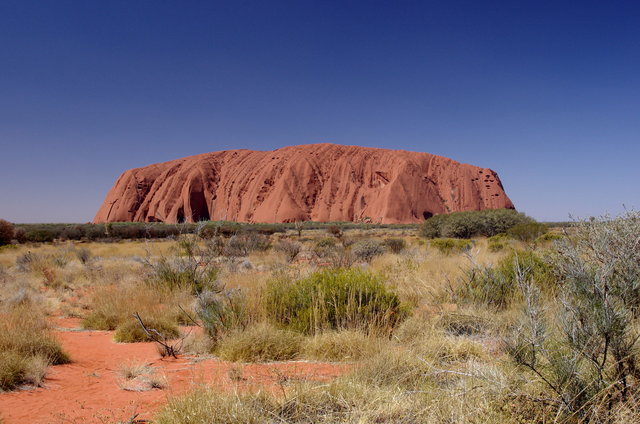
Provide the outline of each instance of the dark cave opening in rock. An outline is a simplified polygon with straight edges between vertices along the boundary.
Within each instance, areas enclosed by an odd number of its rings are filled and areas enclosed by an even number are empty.
[[[184,213],[184,209],[182,207],[178,209],[178,210],[176,219],[178,223],[184,223],[185,219]]]
[[[210,220],[210,215],[204,193],[201,191],[194,191],[190,193],[189,205],[192,213],[192,218],[193,222],[206,221]]]
[[[428,211],[424,211],[423,214],[422,213],[424,219],[428,219],[432,217],[433,215],[433,213]]]

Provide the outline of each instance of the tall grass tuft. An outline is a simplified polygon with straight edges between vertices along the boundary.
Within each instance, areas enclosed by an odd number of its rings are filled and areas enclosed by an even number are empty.
[[[63,350],[56,338],[49,332],[45,319],[38,311],[28,306],[21,305],[0,313],[0,390],[10,390],[24,383],[39,383],[46,368],[42,363],[55,365],[69,362],[70,358]]]
[[[367,331],[376,331],[389,332],[408,315],[407,309],[400,301],[398,296],[387,288],[379,276],[357,269],[332,269],[314,273],[306,278],[295,281],[284,279],[274,280],[267,285],[264,294],[264,306],[271,323],[306,334],[315,334],[324,330],[353,329],[361,329]]]

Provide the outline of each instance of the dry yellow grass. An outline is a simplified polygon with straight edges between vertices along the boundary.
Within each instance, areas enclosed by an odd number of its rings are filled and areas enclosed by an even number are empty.
[[[309,259],[315,242],[329,236],[325,230],[303,230],[303,260],[288,264],[283,254],[269,250],[238,259],[218,258],[220,282],[227,288],[240,288],[246,293],[251,325],[245,331],[234,329],[216,345],[205,334],[192,334],[185,343],[185,351],[209,355],[213,350],[223,358],[235,361],[266,361],[296,358],[330,361],[349,361],[354,363],[353,371],[329,383],[291,385],[283,388],[284,394],[248,393],[238,394],[220,393],[212,388],[199,389],[183,398],[173,399],[157,418],[156,422],[167,424],[191,422],[234,423],[277,421],[285,423],[315,422],[323,423],[425,422],[462,423],[540,422],[555,418],[533,400],[549,395],[545,387],[526,378],[506,357],[501,340],[510,330],[518,313],[517,304],[499,312],[478,304],[459,305],[454,303],[451,295],[465,281],[461,277],[471,264],[493,264],[507,255],[509,250],[491,252],[485,239],[476,239],[470,252],[445,255],[415,236],[411,230],[369,229],[346,231],[344,237],[349,240],[400,238],[408,243],[401,253],[386,253],[373,259],[370,264],[354,264],[385,277],[386,284],[411,306],[412,315],[386,339],[355,331],[328,332],[310,338],[266,325],[262,291],[269,281],[286,274],[290,282],[307,276],[324,266]],[[181,319],[178,304],[189,310],[196,299],[193,293],[177,290],[158,291],[145,284],[146,270],[142,258],[174,255],[173,241],[151,241],[135,241],[115,243],[63,243],[55,245],[23,246],[0,250],[0,304],[4,307],[25,304],[44,313],[66,314],[84,317],[87,327],[112,329],[131,320],[133,311],[144,316],[176,322]],[[21,380],[40,385],[48,363],[43,355],[30,356],[29,361],[14,355],[7,362],[23,368]],[[613,409],[611,423],[635,422],[639,415],[631,403]],[[41,258],[29,270],[17,270],[16,260],[29,251]],[[134,364],[123,372],[123,380],[147,379],[148,370],[138,370]],[[86,248],[93,259],[84,265],[75,253],[79,247]],[[282,238],[299,240],[294,230],[272,236],[272,241]],[[48,340],[46,330],[39,330],[35,339]]]

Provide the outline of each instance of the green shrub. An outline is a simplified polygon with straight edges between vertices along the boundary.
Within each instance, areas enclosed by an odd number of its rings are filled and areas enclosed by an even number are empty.
[[[640,288],[637,281],[640,271],[640,250],[637,245],[640,232],[640,212],[628,212],[619,218],[594,218],[576,223],[574,235],[557,243],[553,269],[561,287],[556,300],[558,307],[551,310],[542,300],[540,290],[525,279],[518,281],[524,301],[519,322],[515,328],[508,350],[515,362],[539,383],[546,386],[558,411],[555,415],[564,422],[611,422],[611,412],[619,407],[637,409],[637,389],[640,358],[638,340],[638,321],[640,302]]]
[[[336,242],[334,238],[326,237],[319,240],[315,243],[315,248],[321,248],[319,249],[335,247],[336,243]]]
[[[561,240],[563,237],[563,235],[555,233],[549,232],[548,232],[536,238],[535,242],[540,244]]]
[[[258,325],[245,330],[232,333],[221,341],[217,350],[217,354],[223,359],[231,361],[252,362],[279,361],[294,359],[299,353],[303,337],[296,332],[280,329],[267,325]]]
[[[140,324],[136,319],[132,318],[131,319],[121,323],[117,327],[113,335],[115,342],[128,343],[153,341],[148,336]],[[173,339],[180,336],[180,332],[175,322],[172,322],[165,319],[149,318],[142,317],[147,328],[155,330],[161,335],[160,339]]]
[[[218,284],[219,269],[215,261],[217,257],[217,247],[207,241],[203,241],[196,236],[184,235],[178,239],[173,247],[175,256],[171,257],[163,256],[156,260],[148,259],[145,263],[149,269],[148,283],[157,288],[173,290],[178,289],[189,289],[196,295],[204,290],[216,288]]]
[[[519,224],[507,230],[507,234],[512,238],[522,241],[529,242],[534,240],[548,232],[548,228],[545,224],[534,222],[528,222]]]
[[[15,229],[13,224],[5,220],[0,219],[0,246],[10,244],[13,239],[15,235]]]
[[[235,257],[243,257],[254,251],[267,251],[271,246],[269,236],[255,233],[248,233],[246,234],[239,234],[231,236],[227,242],[224,251],[224,256]]]
[[[506,235],[502,233],[491,237],[487,239],[489,251],[494,252],[498,252],[503,250],[509,246],[509,241]]]
[[[183,288],[190,288],[194,293],[198,293],[209,287],[216,285],[219,272],[218,268],[212,264],[205,267],[198,266],[197,262],[190,263],[189,260],[162,257],[153,266],[153,270],[149,282],[154,286],[171,290]],[[197,261],[197,257],[193,257],[193,261]]]
[[[515,251],[499,261],[495,266],[490,265],[484,266],[474,265],[465,272],[465,276],[456,293],[464,301],[482,304],[500,309],[508,307],[514,299],[518,288],[516,276],[519,271],[522,278],[532,281],[539,290],[552,294],[557,288],[552,266],[547,263],[540,252],[532,251]]]
[[[386,238],[383,243],[385,247],[389,249],[392,253],[398,254],[399,253],[405,249],[407,244],[405,240],[404,239],[396,238]]]
[[[307,334],[313,334],[321,330],[336,329],[373,329],[389,331],[406,317],[407,313],[405,306],[401,304],[398,296],[386,288],[380,277],[357,269],[333,269],[315,273],[306,278],[297,281],[277,280],[271,282],[267,285],[264,296],[265,308],[269,318],[273,323]]]
[[[435,248],[443,254],[448,255],[455,252],[456,253],[466,251],[472,248],[473,244],[472,240],[464,239],[440,238],[430,240],[430,245]]]
[[[514,210],[508,209],[489,210],[458,212],[433,216],[425,221],[420,230],[421,237],[430,238],[446,237],[451,238],[470,238],[476,236],[485,236],[489,237],[500,233],[504,233],[511,228],[522,223],[532,222],[533,220],[525,215]]]
[[[350,250],[343,245],[346,243],[340,244],[336,243],[336,240],[332,238],[324,238],[317,241],[313,247],[312,250],[316,257],[318,262],[324,264],[328,264],[334,268],[347,268],[352,266],[355,260],[355,257]]]
[[[384,254],[384,246],[379,241],[370,239],[365,239],[357,242],[352,245],[351,250],[354,255],[357,259],[369,263],[375,257]]]
[[[238,289],[225,290],[214,291],[206,291],[199,294],[196,301],[196,312],[201,321],[206,333],[215,345],[221,338],[232,330],[245,329],[249,322],[249,316],[246,296],[242,290]]]

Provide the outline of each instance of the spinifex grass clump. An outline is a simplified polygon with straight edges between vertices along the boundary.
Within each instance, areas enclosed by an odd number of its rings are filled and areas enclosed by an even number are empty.
[[[298,333],[293,331],[280,329],[269,325],[261,324],[249,328],[243,331],[234,332],[224,339],[217,350],[217,354],[223,359],[232,361],[251,362],[280,361],[294,359],[299,353],[302,340],[302,336]]]
[[[116,342],[127,343],[131,343],[151,341],[151,339],[139,323],[133,317],[128,320],[120,324],[116,329],[113,337]],[[153,317],[146,320],[144,324],[155,332],[153,333],[157,335],[162,339],[173,339],[180,336],[180,332],[175,322],[167,319]]]
[[[557,288],[553,274],[552,266],[545,262],[543,254],[537,251],[519,251],[510,253],[495,265],[479,265],[474,263],[465,272],[462,282],[454,293],[458,301],[482,304],[499,309],[504,309],[511,305],[515,297],[519,295],[516,273],[519,271],[523,274],[524,278],[531,279],[539,290],[545,293],[553,293]]]
[[[371,273],[356,269],[331,269],[315,273],[306,278],[296,281],[280,280],[272,281],[266,288],[264,296],[265,309],[270,320],[275,324],[307,334],[314,334],[322,330],[335,329],[358,329],[388,332],[406,317],[408,312],[395,293],[387,289],[381,278]]]
[[[39,384],[46,371],[46,366],[50,364],[55,365],[69,362],[69,358],[53,335],[48,330],[44,317],[28,306],[18,306],[0,313],[0,390],[10,390],[23,383]]]

